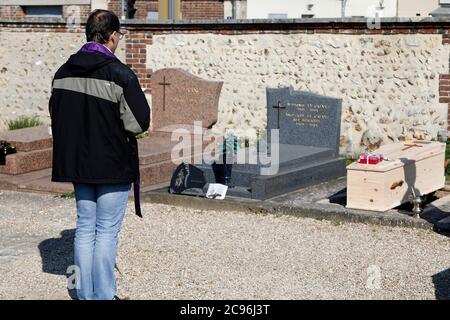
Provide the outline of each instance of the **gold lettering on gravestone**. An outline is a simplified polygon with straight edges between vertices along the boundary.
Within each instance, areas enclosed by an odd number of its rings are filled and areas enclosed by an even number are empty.
[[[195,88],[186,88],[185,91],[189,93],[194,93],[196,94],[200,92],[199,89]]]
[[[286,116],[294,121],[299,127],[303,127],[318,128],[323,120],[326,120],[330,117],[326,114],[322,113],[328,109],[328,105],[299,104],[301,103],[287,103],[288,111],[286,112]],[[289,111],[289,108],[294,109],[296,112]]]

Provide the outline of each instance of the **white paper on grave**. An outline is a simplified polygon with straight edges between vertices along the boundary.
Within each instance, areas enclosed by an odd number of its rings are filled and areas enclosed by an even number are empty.
[[[48,128],[48,133],[51,137],[52,135],[52,128],[50,125]]]
[[[223,200],[225,197],[228,187],[229,186],[221,184],[215,183],[210,183],[208,186],[208,191],[207,189],[206,197],[212,199],[218,199]]]

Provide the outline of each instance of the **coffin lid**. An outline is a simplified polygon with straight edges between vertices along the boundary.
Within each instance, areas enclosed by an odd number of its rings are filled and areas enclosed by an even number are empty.
[[[392,159],[390,161],[384,160],[377,164],[363,164],[355,162],[346,167],[347,169],[352,170],[383,172],[389,171],[403,166],[406,164],[410,164],[445,152],[445,143],[426,141],[412,141],[410,142],[403,142],[385,145],[373,152],[376,153],[381,153],[386,158]]]

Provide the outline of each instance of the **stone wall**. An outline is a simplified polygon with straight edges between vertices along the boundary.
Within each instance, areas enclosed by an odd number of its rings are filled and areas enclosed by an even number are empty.
[[[64,24],[57,27],[53,25],[36,27],[36,25],[21,25],[20,29],[16,25],[12,25],[8,28],[0,27],[0,49],[0,97],[0,130],[5,129],[5,121],[14,119],[21,115],[32,115],[37,114],[46,123],[50,122],[48,110],[48,100],[50,96],[51,82],[54,74],[63,63],[85,43],[84,30],[66,29]],[[118,47],[117,56],[125,62],[125,41]]]
[[[147,51],[147,68],[155,70],[167,67],[181,68],[206,79],[225,81],[219,107],[220,124],[239,128],[264,127],[266,119],[266,87],[273,88],[291,86],[298,89],[343,99],[342,140],[343,152],[352,154],[360,151],[360,145],[374,148],[382,144],[424,133],[427,138],[436,137],[438,131],[447,127],[447,105],[439,102],[439,75],[448,72],[449,48],[443,45],[441,35],[384,35],[280,34],[267,34],[227,35],[205,34],[179,34],[155,35]]]
[[[152,71],[167,67],[181,68],[202,78],[224,82],[219,108],[219,127],[233,127],[242,135],[248,135],[252,128],[264,128],[266,121],[266,102],[265,89],[285,86],[344,99],[341,129],[341,154],[353,156],[364,150],[375,148],[381,144],[414,137],[436,138],[439,131],[448,129],[447,119],[450,100],[450,78],[449,65],[450,21],[427,19],[417,21],[393,19],[383,21],[381,29],[368,29],[364,20],[349,20],[263,21],[200,23],[182,21],[172,24],[155,22],[127,21],[123,28],[129,30],[125,40],[121,42],[120,58],[138,74],[142,88],[150,99]],[[80,47],[84,40],[83,30],[67,30],[63,24],[44,25],[37,23],[31,25],[13,24],[0,21],[0,39],[5,45],[0,50],[0,84],[5,89],[0,92],[0,124],[21,114],[37,114],[48,117],[47,107],[51,78],[58,66]]]
[[[126,37],[126,64],[132,68],[134,72],[138,75],[141,86],[144,92],[150,94],[151,92],[151,80],[152,70],[148,69],[146,64],[147,58],[147,53],[148,47],[153,43],[152,32],[134,31],[129,31]]]

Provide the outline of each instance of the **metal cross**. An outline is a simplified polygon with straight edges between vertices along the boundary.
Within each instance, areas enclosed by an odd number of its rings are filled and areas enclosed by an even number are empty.
[[[280,128],[280,109],[286,109],[286,107],[282,107],[280,102],[279,100],[276,106],[273,106],[274,109],[275,107],[278,111],[277,120],[277,126],[279,130]]]
[[[157,84],[164,86],[163,87],[163,111],[165,111],[165,100],[166,86],[168,86],[171,84],[166,82],[166,78],[164,75],[163,80],[164,81]]]

